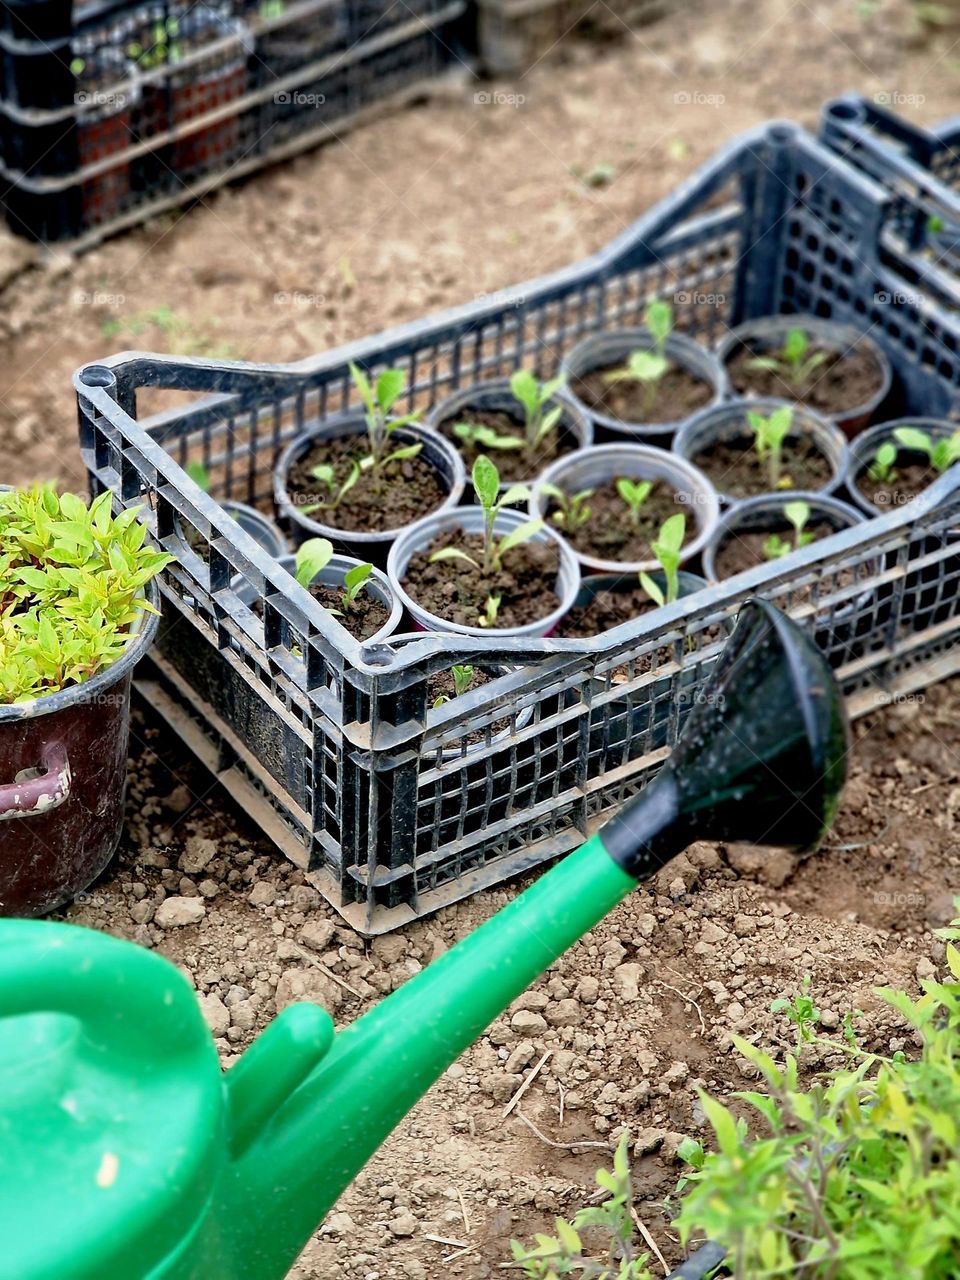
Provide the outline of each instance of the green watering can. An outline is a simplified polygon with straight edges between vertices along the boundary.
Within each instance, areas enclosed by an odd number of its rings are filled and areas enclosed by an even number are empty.
[[[832,818],[845,775],[847,728],[839,692],[822,655],[787,618],[767,603],[751,602],[744,609],[673,754],[656,779],[605,827],[484,925],[356,1022],[337,1033],[327,1012],[311,1003],[287,1007],[224,1076],[191,986],[170,963],[144,949],[79,927],[25,920],[0,921],[0,1278],[10,1280],[268,1280],[283,1276],[346,1186],[392,1129],[456,1057],[547,967],[637,886],[696,838],[729,839],[804,848],[815,844]]]

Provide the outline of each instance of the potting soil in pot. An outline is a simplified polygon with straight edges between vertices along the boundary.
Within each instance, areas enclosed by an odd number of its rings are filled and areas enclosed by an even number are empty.
[[[429,677],[427,684],[427,697],[428,707],[432,707],[438,698],[442,697],[450,701],[455,701],[457,695],[453,677],[450,671],[441,671]],[[488,730],[480,729],[469,734],[454,746],[453,750],[458,750],[462,744],[475,745],[485,741]],[[475,668],[471,679],[469,691],[473,691],[490,683],[493,677]],[[506,717],[492,723],[488,729],[491,735],[503,732],[510,728],[510,718]]]
[[[389,619],[389,610],[382,602],[362,590],[351,604],[345,605],[342,598],[343,592],[335,587],[316,582],[307,589],[311,596],[334,616],[335,620],[358,641],[367,640],[382,628]],[[263,615],[263,602],[258,598],[251,605],[252,610],[258,617]]]
[[[716,556],[716,572],[722,580],[757,566],[774,563],[764,555],[764,546],[773,529],[752,531],[746,530],[738,531],[723,543]],[[832,587],[839,589],[856,582],[857,571],[852,568],[844,568],[838,575],[827,574]],[[814,541],[831,536],[838,531],[834,525],[824,522],[805,526],[804,533],[813,535]],[[795,604],[804,603],[811,598],[814,590],[814,583],[792,591],[792,599]],[[783,540],[789,540],[791,532],[785,524],[777,531]],[[859,568],[860,577],[869,576],[869,566],[864,565]]]
[[[886,512],[911,500],[917,496],[938,478],[938,471],[924,461],[902,464],[899,455],[895,467],[895,477],[882,482],[871,480],[869,474],[869,465],[855,477],[855,483],[858,490],[871,504],[878,508],[878,514]]]
[[[836,352],[812,343],[807,358],[821,351],[826,357],[800,384],[785,378],[776,370],[750,368],[750,360],[776,353],[768,347],[759,345],[755,348],[741,345],[728,360],[726,366],[731,385],[737,393],[797,400],[828,416],[840,413],[868,402],[882,390],[884,380],[883,372],[871,352],[863,347],[856,347],[845,352]]]
[[[768,464],[758,458],[751,435],[713,443],[690,459],[708,476],[720,492],[739,498],[754,496],[771,492]],[[783,446],[781,472],[782,489],[813,491],[821,489],[828,483],[833,473],[829,462],[808,434],[789,435]]]
[[[652,559],[651,545],[665,520],[678,512],[688,514],[689,508],[667,484],[656,482],[640,510],[637,524],[633,523],[628,506],[618,493],[615,480],[596,487],[586,502],[591,512],[589,520],[581,527],[571,532],[556,524],[551,515],[558,509],[553,501],[548,509],[551,523],[577,552],[599,559],[624,562],[647,561]],[[696,525],[692,526],[690,537],[696,536]]]
[[[361,532],[375,532],[400,528],[429,513],[441,505],[447,495],[438,473],[419,456],[393,462],[378,475],[371,471],[362,472],[356,484],[344,497],[335,510],[321,508],[310,514],[319,521],[337,528]],[[363,451],[364,438],[356,436],[319,441],[289,467],[287,488],[294,501],[301,507],[328,500],[348,478],[353,463]],[[335,480],[330,489],[318,482],[312,472],[319,465],[332,466]]]
[[[482,565],[484,541],[481,534],[466,534],[457,527],[438,534],[425,551],[415,553],[409,562],[403,582],[404,588],[416,603],[436,616],[461,625],[476,627],[489,596],[500,596],[500,604],[496,622],[497,628],[511,628],[535,623],[558,607],[556,587],[559,566],[559,552],[555,541],[531,541],[509,550],[500,573],[488,573],[461,560],[445,560],[431,564],[430,556],[444,547],[455,546]]]
[[[612,383],[606,380],[607,376],[623,368],[623,364],[613,364],[590,372],[572,381],[571,389],[582,403],[608,416],[630,423],[679,422],[711,402],[715,393],[710,384],[679,365],[672,365],[656,385],[656,396],[651,395],[649,385],[633,380],[625,380]]]
[[[579,447],[577,439],[561,426],[549,432],[537,445],[533,456],[524,448],[492,448],[482,445],[476,447],[459,438],[453,428],[460,423],[488,427],[501,436],[509,436],[525,443],[524,425],[520,418],[515,418],[506,412],[466,409],[439,424],[439,431],[454,444],[463,458],[468,474],[477,456],[484,453],[494,461],[502,482],[519,482],[526,481],[557,459],[575,451]]]

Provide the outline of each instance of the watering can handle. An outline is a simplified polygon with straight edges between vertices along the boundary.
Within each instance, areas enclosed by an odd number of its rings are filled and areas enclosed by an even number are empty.
[[[62,804],[69,798],[71,787],[71,771],[66,749],[61,742],[52,742],[44,745],[41,756],[44,772],[23,771],[31,776],[20,776],[11,783],[0,786],[0,821],[43,815]]]

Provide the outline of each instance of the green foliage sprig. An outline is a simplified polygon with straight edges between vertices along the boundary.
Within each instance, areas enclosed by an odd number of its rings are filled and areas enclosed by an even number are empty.
[[[640,585],[658,607],[673,603],[679,598],[679,569],[686,525],[685,514],[677,513],[668,518],[661,527],[659,534],[651,549],[664,574],[666,590],[661,589],[654,579],[644,572],[639,575]]]
[[[774,372],[783,380],[795,388],[805,386],[814,373],[828,358],[828,353],[821,350],[811,351],[811,338],[802,328],[794,328],[789,330],[779,351],[749,359],[745,366],[751,369]]]
[[[791,487],[790,477],[782,475],[782,448],[793,422],[793,408],[785,405],[775,409],[768,418],[755,411],[747,411],[747,422],[753,434],[754,448],[758,461],[766,466],[769,486],[773,490]]]
[[[587,525],[592,517],[592,509],[589,504],[589,500],[593,495],[594,489],[586,489],[572,494],[557,486],[548,483],[541,485],[541,491],[545,497],[552,499],[557,506],[551,517],[554,525],[568,533],[573,533]]]
[[[913,427],[895,428],[894,437],[903,447],[926,455],[930,465],[941,475],[960,458],[960,430],[953,433],[950,437],[933,440],[929,434]]]
[[[305,541],[297,550],[295,561],[295,578],[301,586],[308,588],[319,573],[328,565],[334,554],[333,544],[325,538],[313,538]],[[371,576],[374,567],[369,563],[361,563],[351,567],[343,575],[343,589],[340,598],[344,611],[352,607]],[[340,610],[328,609],[335,616],[340,616]]]
[[[871,482],[884,484],[894,482],[898,476],[895,467],[898,454],[897,447],[893,442],[887,441],[880,445],[875,452],[874,457],[867,470],[868,477]]]
[[[482,455],[475,460],[472,472],[473,485],[484,513],[484,548],[482,564],[460,548],[447,547],[432,553],[430,563],[446,560],[461,560],[488,574],[502,572],[504,554],[510,550],[528,541],[544,526],[543,519],[533,519],[522,524],[499,539],[495,535],[495,522],[501,510],[529,497],[527,487],[520,485],[511,486],[500,497],[500,480],[498,471],[490,459]],[[487,603],[487,615],[489,619],[490,601],[495,599],[499,608],[499,597],[491,596]],[[481,621],[481,625],[493,626],[496,618],[495,608],[492,621]]]
[[[631,353],[625,365],[606,374],[604,380],[610,384],[631,381],[640,383],[646,388],[645,401],[645,410],[649,412],[655,405],[660,383],[670,367],[666,352],[666,345],[673,328],[673,312],[670,304],[661,300],[652,300],[644,312],[644,322],[653,339],[653,350],[639,349]]]
[[[781,559],[793,551],[798,550],[814,541],[814,534],[805,530],[811,514],[809,505],[801,499],[784,504],[783,511],[794,532],[792,541],[781,538],[779,534],[773,533],[766,538],[763,545],[763,554],[767,560]]]
[[[143,596],[147,584],[174,558],[145,544],[146,527],[137,521],[139,506],[113,516],[111,493],[102,493],[89,508],[74,494],[58,495],[50,485],[0,492],[0,704],[26,702],[81,683],[118,661],[143,611],[155,612]]]

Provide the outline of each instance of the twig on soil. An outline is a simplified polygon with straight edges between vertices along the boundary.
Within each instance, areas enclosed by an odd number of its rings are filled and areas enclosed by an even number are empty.
[[[425,1232],[423,1238],[432,1242],[456,1248],[460,1250],[469,1250],[471,1246],[466,1242],[450,1238],[443,1237]]]
[[[502,1118],[509,1116],[533,1081],[539,1073],[552,1053],[552,1050],[547,1050],[529,1074],[516,1091],[506,1106],[502,1114]]]
[[[559,1143],[549,1138],[540,1131],[536,1126],[523,1112],[518,1109],[516,1115],[543,1143],[554,1149],[576,1151],[586,1149],[595,1149],[609,1152],[614,1149],[607,1143],[592,1141],[580,1141],[569,1143]]]
[[[661,981],[656,981],[655,984],[675,994],[696,1010],[703,1034],[706,1034],[707,1029],[703,1013],[701,1008],[697,1001],[676,987],[670,985]]]
[[[654,1254],[662,1267],[665,1275],[669,1275],[670,1269],[655,1241],[652,1235],[640,1218],[635,1207],[631,1205],[630,1211],[634,1222],[645,1242]]]
[[[460,1206],[465,1231],[468,1235],[471,1230],[470,1222],[462,1192],[458,1185],[455,1189],[457,1194]]]
[[[565,1101],[566,1091],[562,1084],[558,1083],[559,1102],[558,1113],[558,1128],[562,1129],[564,1120]]]
[[[303,948],[297,947],[298,953],[305,959],[316,967],[326,976],[358,1000],[362,999],[362,995],[331,971],[328,967],[318,960]]]

